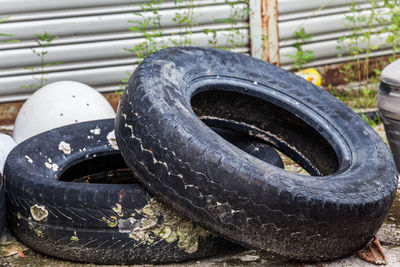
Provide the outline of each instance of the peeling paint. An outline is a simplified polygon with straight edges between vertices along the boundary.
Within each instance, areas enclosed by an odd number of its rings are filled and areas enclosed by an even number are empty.
[[[40,229],[36,228],[35,227],[34,231],[38,237],[43,237],[43,233]]]
[[[63,151],[63,153],[68,155],[71,154],[72,149],[71,148],[70,144],[63,141],[61,141],[58,146],[58,149],[62,151]]]
[[[132,227],[136,222],[137,221],[136,219],[131,217],[132,218],[125,219],[119,218],[118,220],[118,224],[119,232],[122,233],[128,233],[128,234],[132,231]]]
[[[145,208],[144,206],[142,210],[143,214],[150,216],[154,216],[154,210],[152,209],[150,204],[146,205]]]
[[[44,226],[33,221],[32,218],[37,221],[46,221],[47,219],[48,213],[44,206],[40,206],[36,204],[30,208],[31,213],[33,217],[28,217],[28,226],[29,230],[33,231],[38,237],[44,237],[43,232],[46,228]]]
[[[25,159],[26,158],[28,162],[32,164],[33,162],[33,160],[27,155],[25,155]]]
[[[108,219],[104,217],[102,217],[102,220],[106,222],[107,223],[109,227],[116,227],[118,224],[118,220],[116,216],[110,216],[110,219]]]
[[[115,207],[112,208],[115,213],[118,213],[116,214],[120,217],[123,217],[122,207],[121,205],[117,203],[115,206]]]
[[[41,206],[37,204],[34,204],[30,209],[31,214],[34,220],[37,221],[43,221],[47,220],[48,214],[49,214],[45,206]]]
[[[119,150],[116,139],[115,135],[115,131],[113,130],[114,131],[109,132],[107,136],[107,139],[109,144],[113,149],[118,150]]]
[[[140,217],[136,219],[132,217],[127,219],[121,218],[118,219],[118,225],[120,232],[129,233],[129,237],[137,241],[145,242],[148,244],[152,244],[160,239],[171,244],[177,240],[176,246],[188,253],[196,252],[198,248],[199,239],[213,234],[198,226],[194,226],[192,222],[180,217],[175,211],[166,207],[154,198],[151,198],[148,204],[140,210],[136,210],[136,214],[132,213],[131,216],[136,216]],[[113,209],[118,215],[119,209]],[[103,220],[108,222],[105,217]]]

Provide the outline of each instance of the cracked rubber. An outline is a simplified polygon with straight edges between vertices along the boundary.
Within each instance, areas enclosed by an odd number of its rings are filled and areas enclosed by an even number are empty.
[[[7,198],[9,227],[16,237],[28,246],[40,252],[59,258],[87,263],[114,264],[164,263],[192,260],[217,254],[241,250],[241,247],[202,229],[161,204],[141,185],[135,181],[130,170],[125,164],[118,150],[114,149],[115,141],[109,133],[114,130],[114,120],[102,120],[76,124],[55,129],[35,136],[18,145],[9,155],[5,167],[5,185]],[[231,131],[214,129],[222,135],[226,135],[251,153],[256,150],[256,156],[279,165],[280,157],[273,149],[265,144]]]
[[[282,69],[250,57],[221,50],[190,47],[164,49],[149,56],[136,69],[125,90],[120,103],[116,123],[116,136],[123,157],[137,178],[153,193],[180,212],[208,229],[240,244],[296,260],[315,261],[332,259],[348,255],[358,250],[371,240],[383,222],[394,200],[398,178],[393,160],[386,146],[374,131],[352,110],[320,88]],[[312,175],[306,176],[289,172],[259,160],[226,142],[207,127],[204,122],[211,126],[223,126],[243,132],[266,141],[293,159]]]

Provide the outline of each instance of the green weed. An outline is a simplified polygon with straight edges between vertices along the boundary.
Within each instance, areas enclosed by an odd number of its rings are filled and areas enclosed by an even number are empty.
[[[38,84],[30,84],[26,86],[22,86],[22,88],[26,88],[37,89],[43,87],[47,81],[46,74],[47,76],[47,72],[45,72],[45,67],[57,65],[61,64],[63,63],[58,61],[56,62],[45,63],[45,58],[48,53],[47,49],[57,37],[55,36],[50,35],[49,33],[45,31],[42,35],[40,34],[35,34],[36,40],[34,41],[38,44],[39,48],[32,48],[32,52],[37,56],[40,58],[40,65],[38,68],[31,66],[33,67],[25,67],[25,69],[35,72],[38,71],[40,72],[40,78],[37,78]]]
[[[327,91],[340,100],[350,107],[356,110],[361,110],[373,108],[377,108],[377,99],[378,87],[371,87],[363,86],[360,88],[348,88],[344,90],[333,89],[328,87]]]
[[[389,34],[386,40],[386,42],[392,46],[392,51],[391,62],[395,61],[397,57],[396,54],[399,49],[400,41],[400,0],[384,0],[384,7],[388,9],[388,14],[391,19],[384,19],[383,16],[380,20],[381,25],[385,25],[382,31]]]
[[[18,42],[20,41],[15,39],[11,39],[9,40],[1,40],[0,43],[13,43]],[[16,35],[14,34],[12,34],[0,33],[0,37],[12,37]],[[0,17],[0,24],[5,23],[7,21],[9,17]]]
[[[379,7],[376,0],[369,0],[368,2],[371,8],[363,9],[353,0],[350,3],[350,12],[346,15],[344,24],[351,34],[341,36],[338,40],[338,44],[337,48],[339,52],[338,56],[342,57],[344,53],[350,53],[350,60],[355,62],[355,67],[351,69],[351,64],[347,63],[341,71],[341,72],[346,74],[345,79],[346,82],[352,82],[356,81],[360,84],[364,80],[368,80],[370,77],[370,66],[369,61],[371,52],[377,50],[377,46],[371,44],[371,35],[375,28],[375,22],[379,21],[381,16],[375,11]],[[365,57],[363,66],[361,56]],[[362,24],[367,24],[365,29]]]
[[[382,122],[382,121],[378,112],[375,112],[375,116],[371,117],[365,114],[362,114],[362,118],[372,127],[375,128],[376,126],[381,124]]]
[[[307,50],[303,50],[303,45],[314,37],[314,35],[307,35],[305,31],[304,26],[294,33],[296,40],[296,41],[294,45],[297,51],[294,55],[288,55],[294,62],[293,66],[297,71],[301,71],[303,69],[303,65],[313,60],[315,60],[315,56],[313,51]]]
[[[132,48],[125,48],[125,50],[133,53],[138,57],[140,62],[146,57],[150,54],[156,51],[165,46],[164,42],[158,38],[162,36],[161,15],[159,14],[160,6],[163,2],[163,0],[152,0],[142,4],[138,4],[141,10],[140,12],[133,12],[132,14],[138,18],[134,20],[127,21],[135,25],[127,28],[134,33],[139,33],[144,36],[144,41],[136,45]],[[149,11],[153,12],[151,16],[146,17],[144,13]]]
[[[174,46],[191,46],[192,44],[192,27],[196,24],[194,20],[193,13],[194,6],[193,4],[193,0],[176,0],[176,4],[182,4],[182,3],[186,4],[184,7],[180,6],[175,14],[173,21],[178,24],[178,26],[180,29],[179,40],[177,41],[171,39],[171,43],[172,42]]]

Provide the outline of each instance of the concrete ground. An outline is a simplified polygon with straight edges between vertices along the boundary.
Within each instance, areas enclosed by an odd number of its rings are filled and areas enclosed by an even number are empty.
[[[259,252],[253,251],[246,251],[246,252],[205,259],[200,261],[188,262],[180,264],[160,265],[158,266],[187,266],[191,267],[200,266],[216,267],[243,266],[268,266],[319,267],[359,266],[375,266],[362,260],[358,256],[354,255],[341,259],[330,262],[325,262],[310,264],[283,261],[274,259],[269,256]],[[35,252],[27,248],[13,238],[10,234],[6,233],[0,238],[0,266],[29,266],[33,267],[74,266],[100,266],[89,264],[81,264],[54,259]],[[400,266],[400,189],[398,189],[397,195],[393,206],[386,220],[377,234],[386,256],[387,266]],[[378,125],[375,129],[386,142],[382,125]],[[9,131],[13,130],[8,128],[6,129]],[[144,266],[152,266],[150,265],[141,265]]]

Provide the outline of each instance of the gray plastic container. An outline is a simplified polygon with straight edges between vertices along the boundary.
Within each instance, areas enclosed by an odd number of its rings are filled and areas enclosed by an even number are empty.
[[[378,107],[382,116],[383,121],[385,130],[389,143],[392,152],[394,156],[395,161],[398,171],[400,170],[400,60],[398,60],[385,67],[381,74],[381,83],[379,88],[378,97]]]

